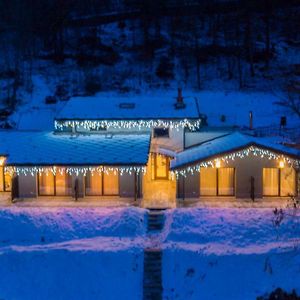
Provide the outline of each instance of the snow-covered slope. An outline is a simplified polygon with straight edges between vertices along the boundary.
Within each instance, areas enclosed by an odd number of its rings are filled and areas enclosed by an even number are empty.
[[[281,117],[286,115],[287,121],[287,127],[292,128],[296,127],[300,125],[300,121],[298,117],[286,108],[275,104],[285,96],[281,93],[275,94],[271,91],[267,92],[250,92],[234,91],[228,92],[217,90],[195,91],[191,89],[184,89],[183,94],[184,98],[187,103],[192,103],[197,99],[200,113],[206,115],[209,126],[249,126],[249,112],[252,111],[254,128],[265,126],[272,126],[279,127]],[[41,93],[39,86],[47,85],[41,76],[35,76],[37,87],[30,96],[24,95],[24,103],[19,106],[17,110],[11,117],[11,121],[15,122],[18,129],[23,130],[52,130],[54,127],[54,119],[59,118],[67,105],[66,101],[55,104],[45,105],[45,94]],[[85,110],[90,111],[95,105],[95,100],[104,105],[97,104],[98,109],[102,107],[102,109],[109,107],[102,115],[111,118],[119,118],[111,110],[113,106],[107,102],[117,103],[121,102],[132,103],[140,103],[141,109],[135,116],[137,119],[145,114],[149,114],[149,110],[153,104],[152,99],[160,99],[160,104],[165,101],[171,108],[171,103],[175,103],[177,92],[176,88],[164,89],[146,90],[138,94],[132,92],[125,94],[121,94],[115,91],[109,92],[100,92],[91,97],[81,97],[82,101],[85,101]],[[195,110],[188,113],[193,116],[199,115],[195,105],[191,107]],[[164,107],[159,110],[156,106],[155,110],[160,112],[159,118],[163,116]],[[51,86],[51,81],[47,84]]]
[[[109,209],[99,208],[6,208],[0,210],[0,298],[9,299],[141,299],[142,295],[143,269],[143,248],[161,245],[163,252],[163,273],[164,299],[202,299],[206,300],[217,299],[252,300],[278,287],[300,292],[300,255],[299,251],[300,221],[300,213],[293,210],[284,210],[283,218],[280,223],[271,209],[176,209],[167,211],[165,227],[161,233],[147,236],[145,210],[136,208]]]

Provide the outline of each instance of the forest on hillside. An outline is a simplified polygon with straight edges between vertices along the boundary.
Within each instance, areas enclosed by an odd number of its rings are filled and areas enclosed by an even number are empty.
[[[172,88],[179,85],[197,90],[210,89],[267,90],[279,89],[289,94],[288,98],[299,95],[300,59],[300,1],[263,0],[100,0],[0,0],[0,99],[13,109],[20,100],[20,90],[30,93],[34,86],[33,75],[41,75],[53,81],[53,94],[62,98],[78,95],[90,95],[99,91],[116,90],[124,93],[132,91],[139,93],[145,89]],[[299,99],[293,105],[299,110]]]

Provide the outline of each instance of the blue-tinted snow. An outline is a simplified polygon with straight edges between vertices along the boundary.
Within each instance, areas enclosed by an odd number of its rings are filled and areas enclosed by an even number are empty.
[[[184,98],[185,108],[176,109],[175,105],[176,101],[176,93],[172,96],[163,94],[154,96],[146,95],[132,95],[128,96],[104,94],[106,93],[93,97],[79,97],[71,99],[64,107],[57,116],[56,119],[96,120],[121,119],[131,120],[136,119],[162,119],[166,118],[170,119],[199,118],[196,101],[194,97],[188,97]],[[124,105],[122,109],[119,104]]]
[[[113,135],[112,138],[108,138],[104,135],[60,135],[49,132],[19,131],[0,131],[0,155],[7,155],[6,165],[56,165],[91,165],[95,164],[108,165],[146,165],[148,158],[150,135]]]
[[[53,94],[51,86],[51,82],[47,82],[42,77],[34,76],[33,79],[35,86],[33,93],[29,98],[24,96],[24,102],[10,119],[16,123],[19,130],[49,130],[53,129],[54,119],[71,118],[77,118],[81,117],[85,119],[94,117],[103,119],[120,118],[138,119],[147,118],[173,118],[178,117],[182,118],[193,117],[198,118],[198,111],[195,102],[196,97],[198,101],[200,114],[208,115],[208,125],[225,127],[232,126],[249,126],[249,111],[253,111],[253,120],[254,128],[265,126],[279,126],[281,116],[287,116],[287,128],[300,126],[300,119],[286,108],[275,104],[275,103],[283,99],[284,95],[278,95],[271,92],[242,92],[238,91],[230,92],[226,92],[217,90],[209,91],[201,91],[183,90],[183,94],[184,100],[187,105],[186,109],[180,110],[176,110],[174,106],[177,94],[176,89],[162,90],[156,90],[148,91],[144,90],[139,94],[130,93],[126,94],[120,94],[116,92],[102,92],[92,97],[80,97],[71,99],[68,103],[62,102],[52,105],[45,105],[45,97]],[[137,104],[136,109],[119,109],[118,103],[133,103]],[[95,106],[90,104],[96,102]],[[225,115],[225,120],[221,116]]]
[[[204,161],[216,155],[218,155],[238,149],[245,148],[251,145],[255,145],[259,147],[265,148],[288,155],[300,157],[300,151],[296,149],[292,148],[279,144],[274,143],[273,139],[265,138],[261,138],[253,137],[249,135],[245,135],[238,132],[236,132],[223,137],[221,137],[216,139],[191,148],[183,151],[177,154],[174,160],[171,161],[171,168],[175,169],[187,164],[191,164],[200,161]]]
[[[265,126],[275,126],[279,127],[280,123],[280,118],[284,115],[287,119],[287,127],[296,127],[300,125],[299,117],[291,112],[288,108],[280,106],[276,104],[287,96],[270,92],[266,93],[262,92],[242,92],[236,91],[232,92],[216,91],[203,91],[194,93],[198,100],[200,112],[208,116],[208,124],[211,126],[249,126],[249,112],[252,111],[253,115],[253,122],[254,128]],[[225,116],[225,120],[222,120],[222,115]]]

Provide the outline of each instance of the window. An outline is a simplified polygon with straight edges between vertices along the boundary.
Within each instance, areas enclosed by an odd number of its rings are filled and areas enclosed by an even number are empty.
[[[51,170],[48,172],[40,172],[39,175],[38,179],[39,187],[39,195],[43,196],[50,195],[55,195],[54,180],[54,175]]]
[[[111,171],[107,173],[105,173],[103,174],[103,178],[104,184],[103,182],[104,189],[103,194],[106,195],[118,195],[119,193],[119,176],[117,172]]]
[[[169,138],[169,128],[154,128],[153,131],[153,137],[156,138]]]
[[[12,190],[12,177],[10,173],[8,172],[4,172],[4,190],[7,192]]]
[[[215,168],[201,168],[200,175],[200,195],[206,196],[210,196],[218,194],[217,193],[217,169]]]
[[[152,172],[152,179],[168,179],[169,175],[169,158],[165,156],[158,154],[152,154],[151,158]]]
[[[200,195],[205,196],[234,196],[234,188],[235,172],[234,168],[201,168],[200,175]]]
[[[48,172],[40,172],[38,176],[38,189],[39,195],[44,196],[67,196],[72,195],[72,176],[64,172],[62,173],[59,172],[54,175],[50,169]]]
[[[278,196],[279,194],[279,169],[275,168],[263,168],[263,195],[266,196]]]
[[[86,195],[91,196],[97,196],[102,195],[102,173],[96,172],[90,173],[92,172],[88,172],[86,176],[86,180],[85,191]]]
[[[119,108],[124,109],[134,109],[135,107],[135,103],[125,102],[124,103],[120,103],[119,106]]]
[[[219,168],[218,171],[218,195],[226,196],[230,196],[234,195],[234,168]]]
[[[10,192],[12,188],[12,177],[10,173],[4,171],[4,167],[2,166],[0,166],[0,191],[3,191]]]
[[[88,196],[97,196],[108,195],[106,196],[113,195],[119,195],[119,176],[118,172],[114,171],[110,171],[108,172],[100,172],[102,173],[96,172],[88,172],[86,176],[85,190],[85,194]]]
[[[296,171],[292,168],[284,168],[280,169],[276,168],[263,168],[263,196],[288,196],[296,194]]]
[[[280,192],[281,196],[287,196],[296,195],[296,173],[294,169],[292,168],[282,168],[284,169],[280,169]]]
[[[54,194],[61,196],[65,196],[72,195],[72,177],[68,174],[65,172],[61,172],[63,173],[58,172],[55,176],[55,187],[56,193]]]

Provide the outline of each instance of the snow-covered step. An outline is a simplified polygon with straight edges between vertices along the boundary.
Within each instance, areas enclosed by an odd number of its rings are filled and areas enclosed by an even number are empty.
[[[148,214],[147,231],[149,232],[154,231],[158,231],[162,230],[164,226],[165,220],[164,210],[150,209]]]
[[[162,286],[162,252],[158,249],[145,249],[144,254],[144,268],[143,291],[143,300],[161,300],[162,298],[163,287]]]

